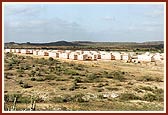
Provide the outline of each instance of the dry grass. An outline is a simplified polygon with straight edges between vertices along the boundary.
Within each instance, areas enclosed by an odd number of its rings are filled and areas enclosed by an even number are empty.
[[[15,57],[14,55],[10,56],[5,53],[5,72],[6,74],[4,84],[5,82],[5,95],[20,94],[24,97],[28,97],[33,96],[41,98],[44,102],[37,102],[37,110],[91,110],[95,111],[104,110],[114,110],[118,111],[122,110],[163,110],[163,100],[160,99],[163,98],[163,95],[158,95],[158,91],[164,90],[163,83],[164,85],[163,76],[164,78],[163,64],[154,65],[153,63],[149,63],[146,65],[141,64],[127,63],[120,61],[112,60],[114,61],[104,61],[100,60],[96,61],[83,61],[56,59],[55,58],[53,63],[51,59],[49,62],[49,57],[36,56],[28,55],[29,57],[26,55],[20,54]],[[62,96],[62,98],[67,95],[69,95],[70,99],[67,101],[64,100],[59,102],[58,99],[55,103],[51,100],[58,96]],[[19,61],[19,64],[13,64],[12,69],[8,69],[9,63],[11,63],[12,57]],[[151,96],[147,97],[145,101],[143,98],[145,94],[146,95],[151,92],[154,97],[152,101],[149,101]],[[26,105],[25,103],[18,103],[18,110],[24,108],[30,104]],[[24,81],[22,82],[27,84],[32,87],[26,88],[20,86],[20,81]],[[109,97],[102,97],[106,94],[112,95],[113,93],[119,96],[115,98]],[[22,64],[29,66],[23,68],[23,74],[16,70],[19,70]],[[131,94],[122,97],[122,99],[119,97],[128,92]],[[78,99],[73,96],[81,97]],[[10,105],[11,101],[6,104]],[[141,98],[134,98],[138,96]],[[22,76],[19,77],[20,73]],[[23,56],[25,58],[22,60]],[[145,104],[148,103],[148,106]],[[156,68],[158,69],[156,72]],[[77,94],[81,94],[80,96]],[[34,80],[31,79],[34,78]],[[160,93],[163,94],[163,92]]]

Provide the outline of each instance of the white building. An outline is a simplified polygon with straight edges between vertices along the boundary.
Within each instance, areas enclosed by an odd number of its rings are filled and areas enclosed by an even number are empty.
[[[88,59],[88,55],[86,54],[80,54],[82,55],[78,55],[78,60],[83,60],[84,61]]]
[[[16,49],[11,49],[13,53],[16,53]]]
[[[12,50],[10,49],[5,49],[5,52],[12,52]]]
[[[76,50],[75,52],[80,55],[81,54],[83,54],[83,51],[81,50]]]
[[[121,54],[118,52],[111,52],[113,56],[114,55],[115,56],[115,60],[121,60]]]
[[[48,56],[49,55],[48,51],[44,50],[40,50],[38,53],[39,56]]]
[[[20,49],[16,49],[16,53],[21,53],[21,50]]]
[[[78,54],[74,52],[73,52],[69,54],[69,59],[76,60],[78,59]]]
[[[69,59],[69,53],[60,53],[59,58],[68,59]]]
[[[158,61],[163,60],[163,58],[160,53],[156,53],[153,57],[155,61],[156,60]]]
[[[115,56],[110,53],[107,53],[103,54],[99,54],[101,55],[101,59],[104,60],[115,60]]]
[[[33,54],[33,50],[32,49],[28,49],[29,53],[29,54]]]
[[[131,61],[131,55],[128,53],[129,54],[125,53],[121,55],[121,59],[127,61]]]
[[[28,49],[22,49],[20,50],[22,54],[29,54],[29,53]]]
[[[33,50],[33,55],[38,55],[38,50]]]
[[[144,61],[150,62],[154,61],[154,59],[152,55],[138,55],[138,61],[141,61],[139,62]]]
[[[56,57],[56,52],[51,52],[53,51],[49,52],[47,53],[49,53],[49,57]]]
[[[83,51],[83,54],[87,54],[87,55],[92,53],[89,51]]]

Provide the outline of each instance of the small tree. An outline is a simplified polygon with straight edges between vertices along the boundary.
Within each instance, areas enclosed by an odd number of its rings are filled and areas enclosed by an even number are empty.
[[[54,59],[51,57],[49,57],[49,61],[53,61]]]

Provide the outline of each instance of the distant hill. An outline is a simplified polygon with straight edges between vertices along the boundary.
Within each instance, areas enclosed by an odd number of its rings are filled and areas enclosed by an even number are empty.
[[[164,44],[164,41],[150,41],[148,42],[144,42],[141,44],[150,45],[157,45]]]
[[[25,45],[28,46],[26,45],[30,46],[28,45],[39,46],[80,46],[80,44],[76,43],[69,42],[65,41],[57,41],[57,42],[43,43],[29,43],[31,42],[23,43],[17,43],[13,42],[5,43],[5,46],[14,45]]]
[[[56,41],[58,42],[42,43],[29,43],[31,42],[24,43],[19,43],[11,42],[5,43],[5,48],[56,48],[60,49],[62,47],[67,48],[65,47],[69,47],[67,49],[72,46],[74,46],[71,48],[76,49],[74,48],[79,49],[96,49],[100,50],[105,49],[109,49],[109,50],[113,48],[114,49],[129,49],[146,48],[147,50],[150,49],[163,49],[164,47],[164,41],[152,41],[139,43],[135,42],[100,42],[84,41],[75,41],[71,42],[63,41]]]

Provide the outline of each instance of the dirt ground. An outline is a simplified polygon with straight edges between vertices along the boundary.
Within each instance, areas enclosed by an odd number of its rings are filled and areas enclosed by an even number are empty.
[[[64,80],[56,80],[34,81],[30,81],[31,77],[27,76],[30,70],[25,70],[25,73],[23,77],[18,77],[18,74],[15,69],[9,70],[5,70],[5,73],[13,73],[13,75],[9,75],[8,78],[4,78],[4,90],[6,95],[18,94],[18,93],[28,97],[33,96],[38,97],[44,101],[36,103],[36,110],[45,111],[78,111],[82,110],[87,111],[111,111],[109,110],[120,111],[128,110],[135,111],[141,110],[154,111],[162,111],[164,108],[164,100],[160,101],[160,94],[159,97],[159,102],[157,95],[158,95],[157,91],[164,90],[164,62],[159,61],[155,63],[154,62],[144,63],[127,63],[120,60],[109,60],[87,61],[81,61],[65,59],[56,59],[63,63],[75,64],[77,65],[79,64],[84,65],[84,71],[78,71],[79,73],[86,74],[103,73],[103,71],[107,71],[108,73],[112,72],[121,71],[123,75],[126,80],[122,81],[117,80],[113,78],[107,78],[106,76],[100,79],[102,81],[88,82],[80,82],[76,84],[80,87],[72,91],[69,90],[72,86],[75,80],[70,78],[79,76],[83,80],[88,77],[84,76],[86,75],[81,76],[77,75],[68,75],[62,74],[62,76],[56,76]],[[63,96],[66,95],[70,96],[74,96],[76,100],[75,95],[83,93],[81,94],[85,95],[81,98],[92,95],[96,97],[94,97],[88,101],[81,102],[77,99],[78,101],[67,101],[59,102],[59,100],[50,101],[55,97]],[[124,97],[125,101],[121,98],[123,93],[128,93],[142,98],[144,95],[150,93],[154,95],[157,99],[154,98],[152,101],[148,101],[151,97],[140,99],[136,99],[128,97]],[[23,110],[26,108],[30,108],[31,104],[30,103],[17,103],[18,110]],[[36,56],[24,54],[16,54],[19,56],[30,56],[34,58],[32,59],[37,59],[44,58],[47,60],[50,58],[47,56]],[[19,83],[17,82],[21,80],[28,83],[28,84],[33,87],[27,88],[20,87]],[[116,94],[119,95],[115,98],[108,97],[100,98],[106,94]],[[13,104],[10,102],[6,104],[9,107]],[[27,59],[26,63],[32,65],[28,59]],[[43,68],[48,66],[41,65]],[[144,77],[147,76],[148,78]]]

